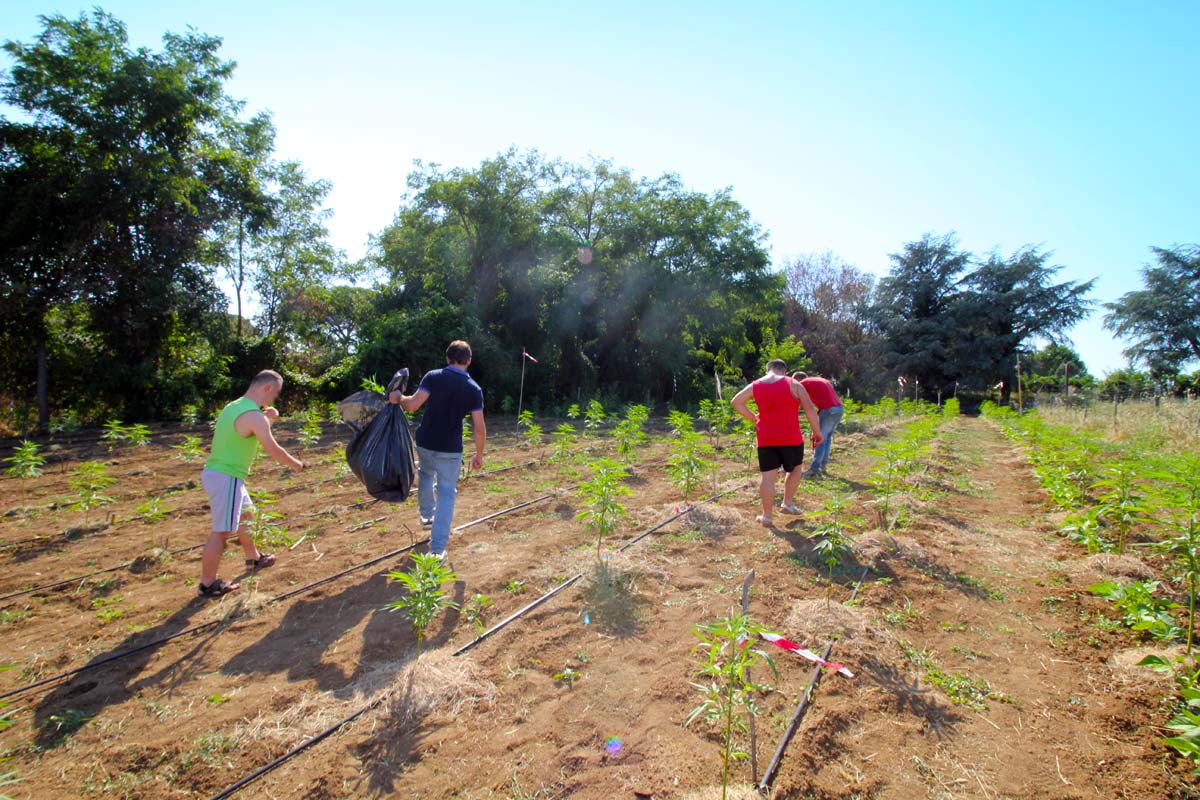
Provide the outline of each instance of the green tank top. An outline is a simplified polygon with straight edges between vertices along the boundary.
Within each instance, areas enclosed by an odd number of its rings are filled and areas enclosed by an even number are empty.
[[[261,407],[249,398],[244,396],[226,405],[217,417],[210,458],[205,462],[205,468],[221,472],[242,480],[246,479],[248,471],[257,453],[259,445],[257,437],[253,433],[245,437],[239,435],[235,428],[235,422],[243,414],[250,411],[259,411]]]

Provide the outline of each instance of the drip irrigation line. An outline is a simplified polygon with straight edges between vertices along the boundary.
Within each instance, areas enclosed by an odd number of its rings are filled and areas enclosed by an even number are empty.
[[[311,737],[299,745],[231,785],[214,796],[209,800],[221,800],[230,796],[259,778],[265,775],[300,753],[335,733],[343,727],[374,708],[382,704],[392,693],[385,692],[352,714],[335,723],[321,732]]]
[[[216,620],[199,624],[130,649],[106,656],[101,659],[38,681],[0,693],[0,700],[38,688],[167,643],[177,638],[210,629],[220,624],[224,620]],[[371,566],[428,542],[427,538],[352,566],[335,574],[325,577],[275,596],[269,599],[267,603],[276,603],[312,590],[350,573]],[[460,530],[507,513],[520,509],[546,498],[538,498],[470,522],[460,526],[455,530]]]
[[[457,656],[474,647],[533,609],[541,605],[566,588],[580,580],[584,576],[582,571],[564,581],[507,618],[495,625],[473,640],[465,644],[453,652],[452,656]],[[683,516],[689,514],[701,505],[716,501],[722,497],[745,488],[743,484],[700,501],[676,513],[645,531],[618,548],[617,552],[622,552],[651,534]]]
[[[336,732],[346,725],[379,705],[391,692],[382,695],[285,754],[280,756],[213,796],[210,800],[223,800],[255,780],[273,770],[295,756]],[[467,651],[534,609],[545,603],[562,591],[579,581],[584,575],[580,572],[544,594],[476,638],[454,651],[452,655],[457,656]],[[696,503],[673,515],[665,521],[640,534],[622,547],[621,551],[672,521],[690,513],[700,506],[742,489],[747,484],[742,484]],[[477,524],[488,518],[484,518],[469,524]],[[545,499],[541,498],[521,506]]]
[[[811,700],[823,673],[824,666],[818,664],[815,668],[795,713],[783,736],[767,769],[757,786],[759,793],[766,794],[770,790],[779,768],[785,751],[798,730],[811,704]],[[853,590],[850,601],[854,601],[870,567],[865,567]],[[821,658],[825,663],[829,661],[836,640],[831,640],[826,647]]]

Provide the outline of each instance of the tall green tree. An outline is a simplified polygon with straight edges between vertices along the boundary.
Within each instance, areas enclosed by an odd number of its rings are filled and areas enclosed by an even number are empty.
[[[1086,298],[1095,281],[1055,283],[1054,278],[1061,267],[1049,265],[1049,254],[1026,246],[1007,259],[993,253],[966,276],[953,308],[955,323],[953,361],[962,375],[981,389],[1003,379],[1007,393],[1016,369],[1018,354],[1036,339],[1061,343],[1068,329],[1084,318],[1094,304]]]
[[[944,391],[952,389],[961,372],[955,360],[960,336],[956,307],[959,297],[959,281],[971,262],[971,254],[959,249],[956,235],[950,234],[939,237],[927,232],[919,241],[906,243],[902,251],[891,255],[892,269],[878,284],[869,314],[881,337],[880,347],[884,363],[893,376],[903,376],[919,382],[925,392],[932,394],[940,387]]]
[[[1200,245],[1182,245],[1172,248],[1151,248],[1158,263],[1142,268],[1143,289],[1127,293],[1115,302],[1106,304],[1105,328],[1133,342],[1124,352],[1132,361],[1143,363],[1157,376],[1175,375],[1188,363],[1200,361]]]
[[[223,135],[239,107],[222,89],[234,66],[218,56],[220,39],[195,32],[164,35],[162,52],[129,48],[124,24],[100,10],[72,21],[58,14],[42,18],[43,30],[32,43],[6,42],[4,48],[14,63],[0,85],[0,96],[21,115],[0,125],[0,184],[5,188],[0,214],[0,257],[3,261],[2,304],[17,322],[11,335],[34,343],[40,419],[47,421],[46,316],[56,304],[84,302],[117,369],[97,370],[91,387],[137,417],[151,412],[155,393],[146,391],[160,365],[169,338],[179,329],[196,326],[201,316],[223,305],[203,258],[206,236],[225,211],[222,177],[230,148]]]

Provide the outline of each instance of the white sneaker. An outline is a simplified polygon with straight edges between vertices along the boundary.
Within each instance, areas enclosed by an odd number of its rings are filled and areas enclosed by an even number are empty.
[[[425,528],[431,528],[433,524],[433,518],[420,517],[421,526]]]
[[[804,513],[803,509],[793,503],[783,503],[780,508],[783,513],[795,515],[799,515]]]

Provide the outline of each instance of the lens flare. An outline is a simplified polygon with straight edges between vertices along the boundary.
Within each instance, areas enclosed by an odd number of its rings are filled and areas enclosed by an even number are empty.
[[[623,750],[623,743],[619,738],[614,736],[607,739],[604,743],[604,748],[607,754],[611,756],[616,756]]]

